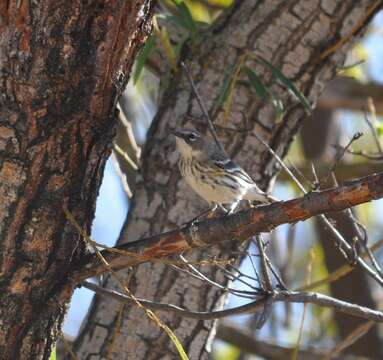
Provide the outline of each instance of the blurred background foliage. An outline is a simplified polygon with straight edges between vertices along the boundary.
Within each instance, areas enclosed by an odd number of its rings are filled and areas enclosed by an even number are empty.
[[[300,177],[314,181],[310,164],[314,164],[320,177],[327,172],[341,146],[345,146],[357,131],[364,135],[354,142],[335,167],[336,178],[340,181],[370,174],[381,169],[382,159],[381,143],[383,134],[383,14],[379,13],[372,22],[362,41],[353,47],[344,66],[324,91],[313,114],[305,97],[280,71],[262,59],[258,59],[273,75],[306,109],[309,117],[304,128],[292,145],[285,160]],[[93,224],[92,236],[95,241],[109,245],[114,245],[129,208],[129,199],[134,192],[134,182],[140,162],[141,149],[145,142],[146,133],[156,112],[161,96],[162,85],[168,81],[170,71],[176,71],[180,50],[187,40],[191,47],[196,38],[203,38],[204,34],[214,22],[220,21],[220,15],[229,7],[234,5],[234,0],[165,0],[159,2],[158,10],[154,21],[153,32],[138,56],[130,82],[120,102],[121,118],[113,154],[107,164],[103,182],[97,204],[96,218]],[[254,315],[237,316],[222,322],[230,327],[245,331],[266,346],[278,345],[296,348],[300,330],[302,332],[299,347],[332,348],[342,338],[353,329],[331,310],[309,305],[303,320],[303,304],[275,304],[271,317],[260,331],[253,331]],[[281,226],[272,233],[269,249],[271,258],[280,271],[289,288],[293,289],[319,279],[325,278],[338,266],[336,261],[329,261],[329,252],[334,250],[326,247],[326,234],[322,234],[314,220],[292,226]],[[227,122],[230,127],[230,97],[237,82],[247,82],[253,88],[256,101],[270,101],[276,109],[276,121],[283,121],[283,104],[254,71],[239,64],[230,65],[223,77],[223,86],[215,104],[217,108],[221,107],[227,111]],[[368,231],[369,245],[383,238],[382,200],[359,206],[355,214]],[[74,295],[71,308],[64,328],[66,334],[75,337],[93,294],[86,289],[78,289]],[[213,358],[217,360],[246,359],[259,358],[240,350],[235,343],[230,344],[219,326],[217,339],[214,344]],[[278,177],[273,193],[277,198],[289,199],[300,195],[297,189],[282,171]],[[346,281],[339,290],[327,283],[315,290],[342,298],[342,289],[352,287],[352,283]],[[372,284],[366,283],[375,307],[381,307],[382,294],[376,290]],[[231,296],[227,306],[236,306],[246,303],[245,299]],[[243,273],[252,272],[251,263],[247,257],[240,268]],[[382,331],[381,326],[373,335],[381,343]],[[377,258],[382,259],[383,252],[378,249]],[[233,287],[244,288],[243,284],[236,282]],[[251,246],[249,253],[257,252]],[[341,220],[335,220],[342,227]],[[362,300],[356,296],[355,301]]]

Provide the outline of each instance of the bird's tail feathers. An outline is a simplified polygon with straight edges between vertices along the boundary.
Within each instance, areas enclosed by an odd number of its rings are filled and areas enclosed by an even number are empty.
[[[270,203],[279,201],[279,200],[272,196],[255,187],[251,187],[244,196],[243,199],[245,200],[262,202],[263,203]]]

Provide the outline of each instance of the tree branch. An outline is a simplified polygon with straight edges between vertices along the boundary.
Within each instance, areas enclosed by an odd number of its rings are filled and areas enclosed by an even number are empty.
[[[353,206],[383,197],[383,172],[360,179],[348,182],[341,186],[320,192],[311,192],[302,197],[284,202],[279,202],[238,212],[232,215],[202,221],[197,223],[193,223],[178,229],[147,238],[124,244],[115,248],[102,250],[102,254],[114,270],[118,270],[160,258],[181,253],[191,249],[215,245],[227,240],[243,241],[260,232],[269,232],[276,227],[282,224],[302,221],[317,215],[333,211],[340,211]],[[105,269],[98,259],[95,254],[89,254],[73,265],[73,270],[71,276],[74,282],[79,283],[89,277],[104,273]]]
[[[275,290],[273,294],[273,300],[277,302],[298,303],[309,303],[329,308],[357,317],[378,322],[383,322],[383,312],[375,310],[365,307],[350,303],[321,294],[312,292],[286,291],[279,291]],[[270,295],[266,294],[254,301],[238,307],[215,311],[193,311],[170,304],[161,303],[142,299],[135,299],[141,304],[149,309],[154,310],[169,311],[174,312],[184,317],[202,320],[209,320],[222,318],[230,316],[251,313],[265,305],[269,296]],[[93,283],[87,281],[82,283],[83,286],[101,295],[129,304],[135,301],[132,298],[116,291],[103,288]]]
[[[347,181],[347,179],[364,177],[377,172],[381,171],[382,165],[381,155],[379,155],[380,162],[357,161],[350,163],[346,162],[342,162],[338,163],[335,172],[338,181]],[[298,164],[297,171],[309,180],[313,180],[312,168],[308,162],[308,164]],[[321,166],[316,163],[316,171],[319,178],[328,173],[328,166]],[[278,177],[278,181],[291,182],[290,176],[285,172],[281,172]],[[356,155],[365,156],[358,153],[353,152],[352,154],[358,156]],[[294,169],[290,168],[293,172],[294,172]]]
[[[222,323],[218,326],[217,333],[217,338],[237,347],[249,354],[253,354],[259,356],[272,360],[290,359],[295,349],[291,347],[284,346],[268,341],[258,339],[250,333],[230,324]],[[323,349],[309,348],[299,349],[298,354],[298,358],[301,360],[322,360],[326,353]],[[348,355],[337,358],[342,360],[350,359]]]

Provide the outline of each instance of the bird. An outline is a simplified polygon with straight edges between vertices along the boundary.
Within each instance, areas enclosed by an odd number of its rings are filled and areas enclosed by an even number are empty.
[[[181,174],[189,186],[201,197],[209,203],[209,206],[213,212],[219,207],[230,214],[233,213],[241,200],[255,201],[267,204],[278,200],[260,189],[251,177],[238,165],[228,156],[226,152],[217,145],[216,142],[210,140],[195,129],[182,128],[180,129],[171,130],[176,139],[176,147],[179,153],[179,158],[178,163]],[[229,206],[229,210],[224,206]]]

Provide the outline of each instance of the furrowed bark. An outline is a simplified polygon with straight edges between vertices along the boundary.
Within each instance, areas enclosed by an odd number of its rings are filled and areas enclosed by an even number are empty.
[[[281,157],[285,154],[305,115],[304,109],[289,97],[285,89],[272,81],[269,73],[252,59],[251,54],[257,53],[273,63],[305,93],[311,101],[315,101],[323,85],[333,77],[337,68],[342,66],[349,43],[324,59],[320,60],[320,54],[335,44],[361,21],[358,34],[368,21],[364,15],[375,1],[321,1],[317,0],[275,1],[236,1],[234,6],[211,32],[203,34],[202,42],[184,50],[183,57],[193,60],[192,71],[199,91],[209,110],[214,113],[214,102],[220,91],[225,73],[230,65],[237,64],[244,53],[249,53],[245,63],[257,72],[285,102],[287,111],[284,120],[277,125],[274,121],[275,113],[272,106],[259,102],[249,88],[244,85],[237,86],[233,94],[233,102],[228,122],[224,121],[224,115],[220,110],[216,117],[216,124],[238,130],[249,129],[235,132],[220,130],[219,134],[228,152],[258,181],[260,186],[265,189],[277,170],[276,161],[256,140],[252,133],[257,132]],[[174,141],[169,134],[169,129],[178,126],[192,126],[206,132],[206,123],[200,119],[201,112],[182,73],[171,78],[169,88],[162,90],[163,96],[159,111],[151,127],[143,156],[142,177],[135,186],[135,195],[128,219],[121,234],[120,243],[161,233],[177,226],[194,217],[205,204],[187,187],[176,169],[177,156],[174,150]],[[147,263],[134,270],[129,286],[137,297],[207,310],[222,307],[225,301],[220,292],[184,274],[175,272],[158,263]],[[114,359],[174,359],[178,356],[168,337],[135,306],[126,306],[121,332],[117,337],[112,354]],[[116,303],[96,297],[74,348],[79,357],[105,358],[108,350],[108,344],[114,333],[114,326],[117,316]],[[191,359],[207,359],[211,341],[214,337],[214,321],[199,322],[180,318],[168,313],[161,313],[161,317],[176,333]],[[216,255],[220,258],[229,257],[232,250],[238,250],[238,244],[229,244],[206,251],[195,258]],[[204,269],[207,276],[218,282],[224,282],[222,274],[216,268]],[[107,282],[107,287],[116,286],[110,278]],[[130,330],[133,325],[136,331]]]
[[[68,223],[62,211],[63,204],[70,209],[84,228],[89,230],[94,213],[94,206],[104,167],[115,131],[115,107],[117,96],[126,83],[136,52],[147,34],[146,24],[150,16],[151,2],[142,0],[126,1],[109,1],[46,0],[38,2],[20,1],[8,1],[0,5],[0,235],[0,353],[2,359],[48,359],[62,322],[67,304],[72,294],[73,285],[67,275],[73,261],[78,260],[85,252],[84,242]]]

